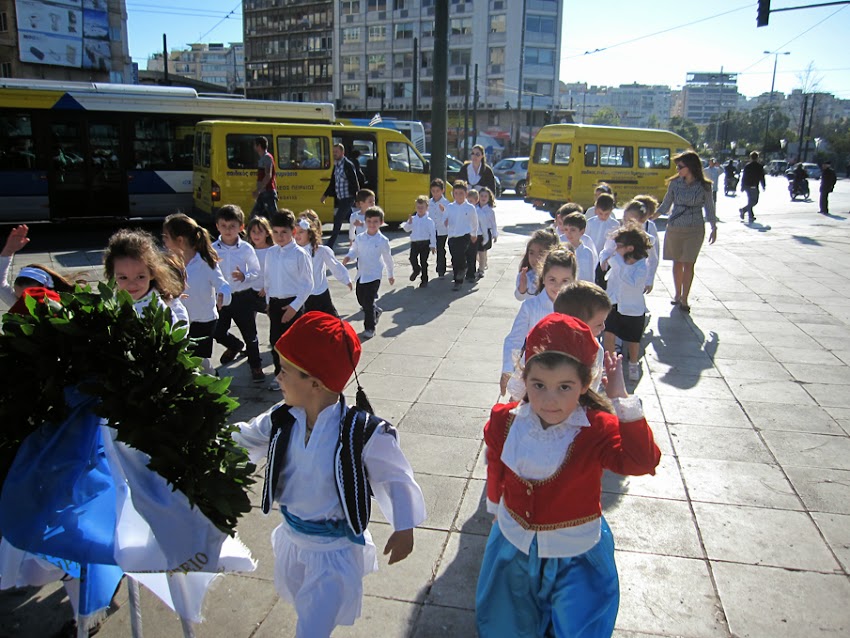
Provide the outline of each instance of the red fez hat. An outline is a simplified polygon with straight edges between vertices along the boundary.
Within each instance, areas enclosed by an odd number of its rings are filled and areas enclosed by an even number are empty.
[[[341,394],[360,360],[361,346],[356,333],[350,324],[341,319],[323,312],[311,311],[299,318],[280,338],[275,345],[276,352],[290,364],[302,372],[318,379],[328,390]]]
[[[592,369],[596,363],[599,345],[590,328],[583,322],[573,317],[559,313],[552,313],[540,320],[529,332],[526,339],[526,362],[530,361],[534,356],[546,352],[558,352],[569,356]]]
[[[9,310],[9,313],[21,315],[28,315],[29,311],[26,306],[26,297],[33,297],[37,302],[46,303],[47,298],[56,302],[60,302],[60,298],[59,294],[52,290],[42,287],[31,287],[25,289],[21,296]]]

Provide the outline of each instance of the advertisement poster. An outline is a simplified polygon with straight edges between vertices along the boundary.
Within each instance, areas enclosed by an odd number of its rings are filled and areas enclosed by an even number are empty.
[[[83,42],[81,38],[70,38],[32,32],[19,31],[20,61],[35,64],[44,64],[80,68],[82,64],[82,46]]]
[[[20,58],[21,62],[91,69],[107,72],[111,66],[111,49],[109,39],[109,21],[106,0],[16,0]]]

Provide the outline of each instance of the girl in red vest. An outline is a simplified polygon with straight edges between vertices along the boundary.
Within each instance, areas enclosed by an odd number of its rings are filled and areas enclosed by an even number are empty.
[[[526,340],[526,364],[522,374],[527,394],[521,402],[495,405],[484,432],[487,449],[487,508],[495,517],[480,572],[476,598],[478,635],[487,638],[506,636],[611,637],[620,600],[612,533],[602,515],[600,499],[603,469],[626,475],[653,474],[661,455],[642,411],[640,400],[626,393],[620,357],[606,356],[607,399],[590,389],[599,347],[589,327],[576,318],[556,313],[546,316],[530,330]]]

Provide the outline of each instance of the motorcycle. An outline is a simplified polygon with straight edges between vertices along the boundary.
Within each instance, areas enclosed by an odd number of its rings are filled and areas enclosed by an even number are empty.
[[[795,201],[797,197],[802,196],[804,200],[808,200],[810,193],[808,179],[804,178],[797,181],[792,174],[788,176],[789,182],[788,188],[791,201]]]
[[[739,177],[737,173],[730,175],[726,174],[724,181],[724,192],[725,196],[734,196],[736,192],[739,181]]]

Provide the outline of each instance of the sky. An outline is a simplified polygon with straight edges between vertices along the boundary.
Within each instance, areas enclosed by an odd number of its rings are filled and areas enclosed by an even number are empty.
[[[785,93],[802,87],[832,93],[840,99],[850,99],[850,60],[842,43],[850,31],[850,4],[771,13],[768,26],[756,28],[757,0],[719,0],[708,3],[677,4],[656,1],[606,0],[595,2],[564,0],[560,80],[567,82],[586,82],[590,85],[611,86],[634,83],[668,85],[675,89],[685,84],[687,72],[711,72],[738,73],[738,91],[749,97],[770,91],[774,62],[778,59],[775,89]],[[163,31],[167,34],[169,48],[181,48],[193,42],[221,42],[242,41],[242,2],[231,0],[207,0],[202,4],[189,0],[127,0],[130,54],[143,70],[150,54],[161,51]],[[772,0],[772,9],[819,3],[823,0]],[[776,56],[763,51],[791,53]]]

